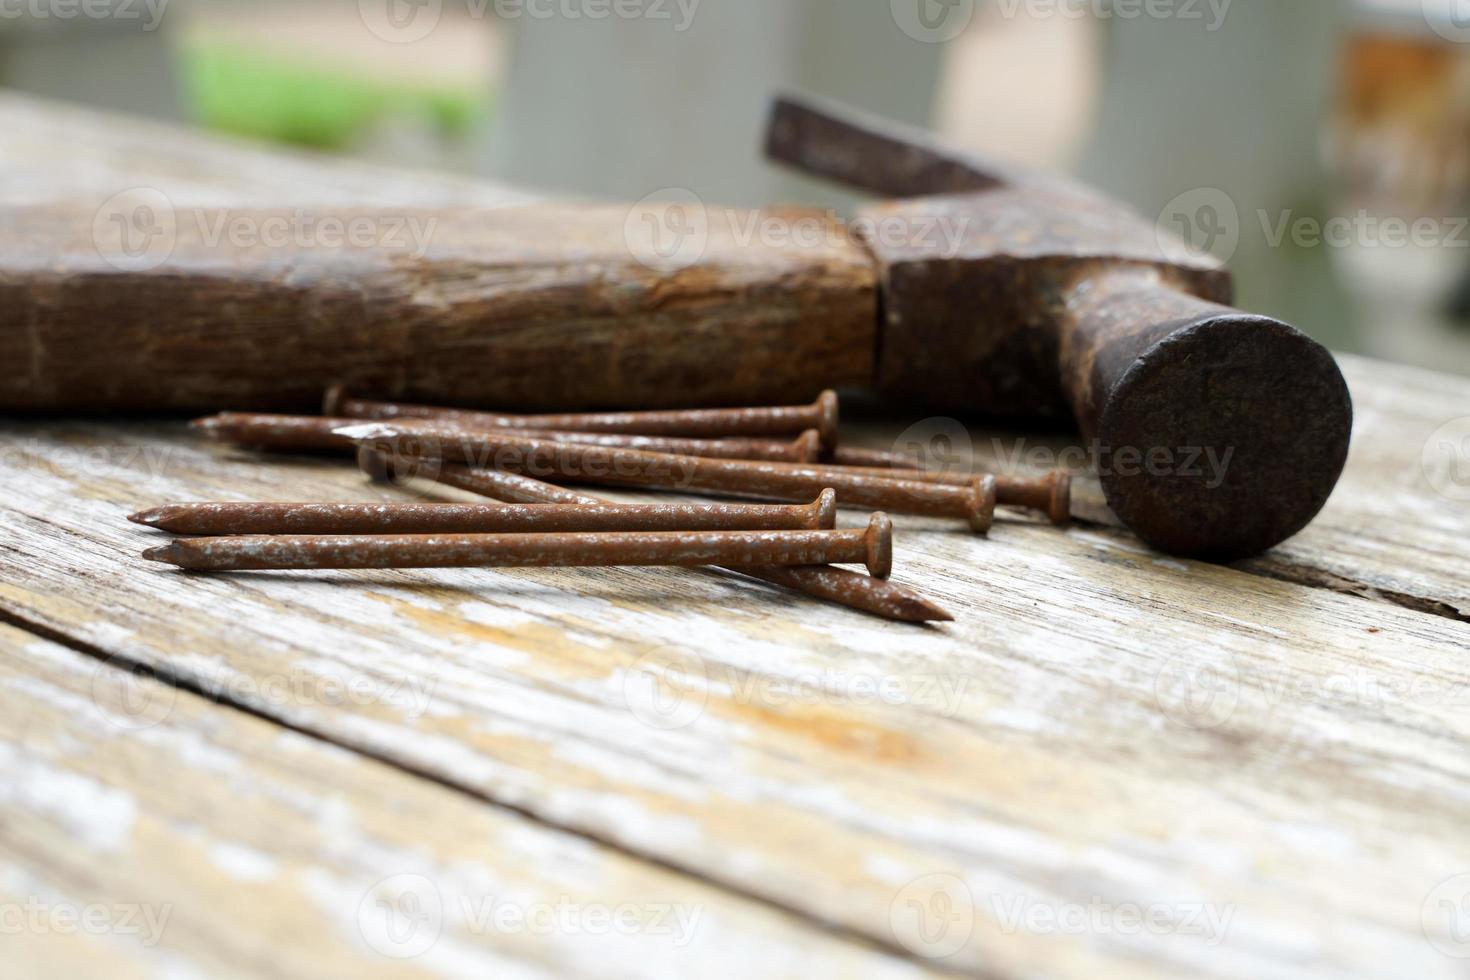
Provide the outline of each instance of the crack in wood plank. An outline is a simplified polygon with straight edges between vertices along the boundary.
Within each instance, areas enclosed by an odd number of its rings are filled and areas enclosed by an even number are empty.
[[[1341,594],[1391,604],[1405,609],[1462,623],[1470,623],[1470,615],[1450,603],[1423,596],[1376,587],[1366,582],[1339,575],[1329,570],[1295,563],[1289,560],[1276,559],[1269,555],[1261,558],[1234,563],[1231,568],[1294,584],[1323,589]]]
[[[1293,584],[1322,589],[1343,595],[1390,604],[1405,609],[1470,624],[1470,614],[1449,603],[1431,597],[1401,592],[1375,586],[1368,582],[1337,574],[1327,569],[1299,563],[1274,551],[1256,558],[1237,561],[1225,566],[1233,570]],[[1074,520],[1075,526],[1096,534],[1113,536],[1122,545],[1137,542],[1130,533],[1119,524],[1079,518]]]
[[[108,650],[0,605],[0,621],[87,657],[208,700],[213,703],[351,753],[549,829],[585,839],[615,853],[782,914],[848,944],[907,961],[937,976],[991,977],[995,974],[950,969],[919,957],[901,945],[812,914],[807,910],[774,900],[715,877],[703,875],[696,869],[669,861],[652,852],[644,852],[578,826],[552,821],[536,811],[522,808],[426,769],[355,743],[334,739],[329,730],[304,726],[260,710],[245,702],[228,698],[183,675]]]
[[[436,785],[248,712],[212,710],[221,704],[160,683],[153,674],[0,624],[0,753],[10,760],[0,807],[0,888],[9,908],[120,910],[158,932],[135,943],[133,930],[7,929],[7,962],[20,972],[131,977],[163,975],[361,977],[365,970],[406,977],[498,975],[502,968],[519,976],[685,976],[692,972],[744,977],[746,967],[781,976],[876,974],[897,978],[939,974],[816,930],[782,912],[524,818],[515,812]],[[642,915],[631,930],[580,934],[576,921],[557,920],[555,939],[486,915],[487,905],[524,911],[569,902],[573,909],[646,910],[659,902],[678,919],[676,932]],[[442,902],[424,945],[405,948],[419,930],[376,937],[363,918],[364,903],[383,886],[406,877],[424,884]],[[263,942],[288,933],[292,942]]]

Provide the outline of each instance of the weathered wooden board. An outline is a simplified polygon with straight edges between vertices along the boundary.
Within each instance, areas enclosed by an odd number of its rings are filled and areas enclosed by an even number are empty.
[[[1470,621],[1470,482],[1470,419],[1470,385],[1462,378],[1352,357],[1341,360],[1357,399],[1354,442],[1348,474],[1321,517],[1302,534],[1261,559],[1245,564],[1252,571],[1283,575],[1353,593],[1384,596],[1411,607]]]
[[[563,827],[639,853],[918,958],[939,952],[946,967],[1005,975],[1382,974],[1390,964],[1422,976],[1454,975],[1458,966],[1424,939],[1420,917],[1436,885],[1470,867],[1470,839],[1465,838],[1470,626],[1447,618],[1234,570],[1162,559],[1108,529],[1055,530],[1025,521],[1001,524],[988,541],[941,522],[899,521],[898,578],[925,587],[961,617],[955,625],[927,630],[879,622],[724,576],[658,571],[415,572],[197,576],[161,571],[135,558],[153,535],[121,520],[131,508],[173,499],[361,499],[404,491],[371,489],[343,462],[259,459],[192,440],[179,426],[8,425],[5,542],[9,555],[0,606],[19,620],[152,666],[170,679]],[[274,693],[263,679],[329,674],[373,688],[419,682],[432,694],[427,712],[382,700],[343,704]],[[1174,924],[1139,930],[1117,915],[1148,906]],[[948,899],[961,911],[914,931],[907,909],[943,910]]]
[[[1349,356],[1339,356],[1355,400],[1355,433],[1346,474],[1322,514],[1302,533],[1263,556],[1236,564],[1239,569],[1353,594],[1375,597],[1450,618],[1470,619],[1470,452],[1460,440],[1470,433],[1470,384],[1461,378]],[[1005,470],[1021,465],[1074,464],[1089,457],[1074,436],[1052,434],[1028,435],[966,426],[957,420],[927,418],[878,422],[864,427],[860,438],[870,446],[917,452],[933,466],[949,459],[984,470]],[[1116,528],[1121,525],[1106,506],[1097,479],[1076,468],[1073,512],[1089,523]],[[1461,426],[1441,431],[1458,420]]]
[[[917,975],[913,967],[736,896],[412,776],[13,628],[0,624],[0,756],[6,776],[0,790],[0,908],[5,909],[6,976],[278,976],[359,978],[366,975],[500,977]],[[346,697],[366,696],[322,675],[313,686]],[[396,693],[409,704],[419,693],[406,686]]]
[[[1357,441],[1345,481],[1316,525],[1264,558],[1226,569],[1159,558],[1118,529],[1085,479],[1078,500],[1087,523],[1065,533],[1011,518],[986,541],[943,523],[901,519],[897,576],[949,604],[961,621],[929,630],[883,623],[724,574],[665,571],[470,571],[189,576],[139,561],[152,534],[122,521],[129,510],[173,499],[375,499],[407,493],[369,487],[343,464],[306,458],[263,460],[192,440],[179,425],[7,424],[0,434],[0,616],[29,633],[60,637],[96,661],[151,665],[176,708],[144,734],[103,735],[79,698],[98,698],[75,672],[83,654],[0,631],[0,703],[0,741],[41,784],[0,780],[0,890],[10,901],[38,890],[79,903],[179,895],[181,914],[158,954],[109,940],[5,937],[24,973],[169,975],[191,965],[243,975],[443,971],[542,974],[616,971],[864,973],[912,965],[994,976],[1466,976],[1470,650],[1466,503],[1436,491],[1419,460],[1432,432],[1470,410],[1470,382],[1345,358],[1358,409]],[[87,203],[142,185],[181,205],[484,207],[525,202],[526,195],[478,182],[271,152],[0,95],[0,204]],[[361,881],[401,854],[489,892],[708,902],[720,927],[677,956],[651,942],[559,936],[533,944],[449,935],[425,958],[395,962],[358,943],[320,884]],[[121,825],[103,817],[73,828],[60,816],[126,796],[138,815],[119,850],[99,850],[85,834]],[[879,446],[957,432],[942,420],[849,427],[850,442]],[[959,428],[979,459],[1010,455],[1015,437]],[[240,880],[264,866],[249,851],[267,855],[281,874],[267,883]],[[1025,445],[1058,450],[1072,440],[1040,438]]]

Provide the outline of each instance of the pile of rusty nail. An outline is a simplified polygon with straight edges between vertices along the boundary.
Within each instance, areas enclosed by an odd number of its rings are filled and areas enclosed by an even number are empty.
[[[888,581],[892,565],[892,525],[885,512],[962,518],[978,533],[989,532],[997,503],[1040,511],[1057,524],[1070,519],[1070,477],[1060,471],[1038,480],[929,472],[899,454],[838,447],[838,397],[831,391],[806,406],[547,415],[512,415],[362,400],[337,387],[328,392],[321,417],[226,413],[194,421],[194,427],[217,439],[257,450],[355,453],[362,469],[377,480],[427,479],[499,501],[493,504],[196,503],[165,506],[133,514],[131,521],[180,536],[143,556],[193,571],[578,566],[716,566],[893,620],[919,622],[952,620],[952,616],[912,590]],[[783,503],[623,504],[571,492],[559,482],[761,499]],[[836,529],[838,505],[876,510],[863,530]],[[830,566],[865,565],[868,575]]]

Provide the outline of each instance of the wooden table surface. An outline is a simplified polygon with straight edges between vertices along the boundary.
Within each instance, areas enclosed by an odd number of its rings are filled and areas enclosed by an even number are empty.
[[[139,560],[158,535],[124,521],[131,510],[179,499],[413,500],[426,490],[371,487],[339,460],[260,457],[200,441],[176,421],[6,420],[0,430],[0,917],[6,976],[907,976],[940,973],[1001,977],[1470,977],[1470,467],[1464,438],[1470,381],[1345,357],[1359,416],[1350,469],[1326,511],[1308,531],[1264,557],[1225,568],[1161,557],[1115,525],[1084,478],[1077,525],[1063,531],[1008,513],[987,539],[945,522],[898,518],[897,575],[954,611],[956,623],[924,628],[888,623],[710,570],[470,570],[187,575]],[[97,198],[145,184],[181,200],[497,205],[521,198],[491,185],[283,155],[0,96],[0,201]],[[1059,442],[971,428],[967,434],[981,463]],[[890,447],[912,419],[849,424],[851,444]]]

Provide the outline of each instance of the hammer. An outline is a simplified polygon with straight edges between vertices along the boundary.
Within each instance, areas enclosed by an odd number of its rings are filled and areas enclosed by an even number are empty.
[[[826,103],[784,97],[776,102],[768,131],[767,156],[805,172],[897,200],[864,208],[857,222],[877,263],[882,305],[874,383],[879,392],[897,401],[996,415],[1039,417],[1070,409],[1090,446],[1108,503],[1123,523],[1161,551],[1227,561],[1264,551],[1305,528],[1325,504],[1346,464],[1352,425],[1352,401],[1340,370],[1326,349],[1286,323],[1232,309],[1233,280],[1221,262],[1193,253],[1123,206],[1065,180],[986,164],[915,132]],[[939,222],[947,222],[948,246],[937,248]],[[896,225],[910,233],[894,237],[883,232]]]
[[[102,205],[0,210],[0,412],[313,411],[331,383],[397,400],[533,411],[771,404],[812,397],[827,387],[868,387],[910,408],[1030,419],[1073,415],[1092,447],[1109,505],[1143,539],[1171,553],[1222,560],[1264,551],[1304,527],[1325,502],[1344,466],[1352,414],[1346,386],[1329,353],[1288,325],[1229,309],[1230,277],[1217,263],[1168,249],[1151,226],[1121,206],[1060,180],[986,166],[914,133],[807,100],[776,103],[767,140],[772,158],[900,200],[862,210],[852,226],[820,212],[543,205],[483,212],[271,211],[187,207],[154,188],[136,188]],[[697,249],[665,265],[664,233],[695,225]],[[753,231],[772,219],[821,231],[807,240],[776,240]],[[943,224],[954,236],[882,235],[890,227],[919,230]]]

